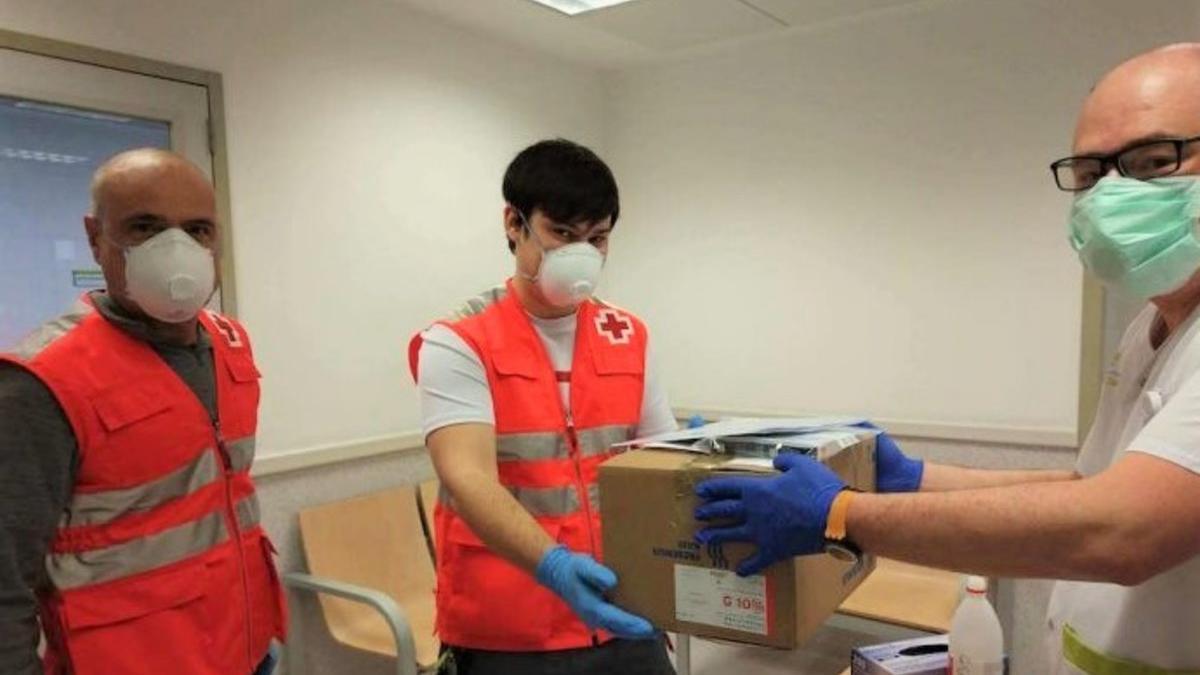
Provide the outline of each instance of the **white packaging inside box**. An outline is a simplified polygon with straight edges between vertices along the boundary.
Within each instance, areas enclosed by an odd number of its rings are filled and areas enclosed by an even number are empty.
[[[853,649],[851,675],[945,675],[949,669],[948,635],[937,635]]]

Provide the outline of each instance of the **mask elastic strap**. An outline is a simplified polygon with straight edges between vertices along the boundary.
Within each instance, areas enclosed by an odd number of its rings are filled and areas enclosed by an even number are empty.
[[[513,206],[514,211],[517,213],[523,227],[533,239],[538,246],[540,254],[538,270],[538,274],[530,275],[520,270],[518,265],[517,273],[520,277],[532,283],[539,282],[542,263],[545,259],[546,251],[539,238],[522,211]]]

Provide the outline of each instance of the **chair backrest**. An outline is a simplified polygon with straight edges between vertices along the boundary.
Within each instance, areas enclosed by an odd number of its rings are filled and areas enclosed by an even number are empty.
[[[962,574],[879,558],[874,572],[841,604],[840,612],[874,620],[924,631],[942,633],[949,632],[950,624],[962,596]]]
[[[433,634],[433,608],[434,570],[421,523],[416,490],[413,486],[402,486],[381,492],[303,510],[299,515],[301,533],[309,570],[313,575],[372,588],[390,595],[402,608],[410,621],[419,656],[437,655],[437,644]],[[395,653],[394,646],[389,646],[390,635],[382,618],[370,607],[322,594],[320,602],[327,625],[333,637],[344,644],[379,653]]]

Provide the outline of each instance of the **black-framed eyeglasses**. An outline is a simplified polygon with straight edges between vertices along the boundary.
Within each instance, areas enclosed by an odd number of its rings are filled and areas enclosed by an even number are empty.
[[[1137,144],[1110,155],[1090,155],[1066,157],[1053,162],[1050,167],[1058,188],[1063,191],[1078,192],[1090,189],[1115,166],[1121,176],[1144,180],[1170,175],[1179,170],[1183,160],[1185,146],[1200,140],[1200,136],[1186,138],[1168,138],[1152,140]]]

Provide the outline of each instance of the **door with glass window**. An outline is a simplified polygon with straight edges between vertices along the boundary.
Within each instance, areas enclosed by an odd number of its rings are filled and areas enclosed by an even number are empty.
[[[64,312],[83,292],[105,286],[86,239],[82,218],[89,212],[91,174],[105,159],[123,150],[141,147],[169,148],[183,153],[212,177],[212,159],[209,136],[209,91],[202,86],[0,47],[0,352],[8,349],[36,327]]]

